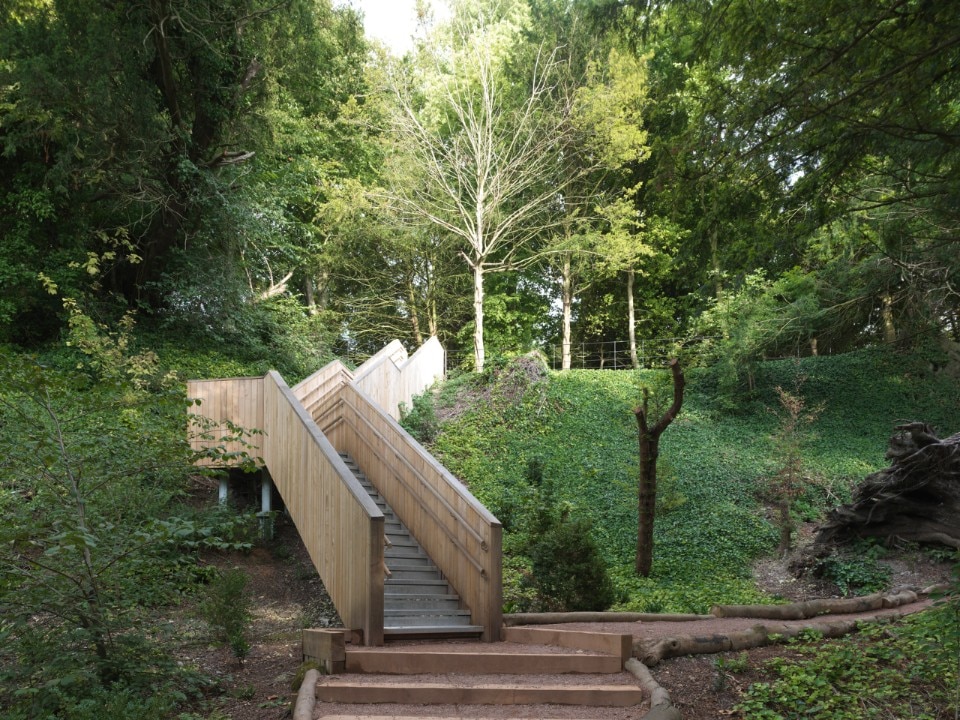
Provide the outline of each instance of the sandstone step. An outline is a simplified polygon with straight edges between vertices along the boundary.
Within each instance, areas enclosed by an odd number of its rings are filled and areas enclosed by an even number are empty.
[[[465,673],[478,675],[497,674],[608,674],[621,672],[622,666],[620,658],[607,655],[544,653],[486,653],[430,651],[398,652],[383,648],[357,648],[346,651],[346,672],[358,673],[405,674]]]
[[[457,685],[451,683],[434,682],[405,684],[376,682],[360,682],[337,678],[322,678],[316,687],[316,697],[319,701],[363,704],[380,703],[415,704],[465,704],[520,705],[550,704],[604,707],[625,707],[643,704],[644,696],[640,687],[627,685],[547,685],[497,684]]]
[[[353,714],[347,715],[339,714],[337,715],[321,715],[321,720],[422,720],[422,716],[400,715],[357,715]],[[454,715],[430,716],[432,720],[463,720],[464,715],[459,714]],[[544,720],[577,720],[574,718],[553,719],[539,714],[534,716],[526,715],[522,718],[517,718],[516,720],[525,720],[523,718],[535,717]],[[471,720],[515,720],[514,718],[507,718],[501,717],[493,718],[471,717]],[[458,708],[450,708],[450,712],[456,712]]]

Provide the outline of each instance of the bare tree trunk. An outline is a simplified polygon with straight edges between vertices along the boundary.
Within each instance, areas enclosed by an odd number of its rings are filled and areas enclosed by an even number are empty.
[[[317,310],[315,299],[314,284],[312,278],[308,276],[304,281],[304,291],[307,309],[309,315],[317,315]]]
[[[891,344],[896,342],[897,335],[893,317],[893,297],[889,292],[882,295],[882,320],[884,341]]]
[[[636,336],[635,327],[636,321],[635,316],[634,293],[634,284],[635,272],[632,268],[627,271],[627,290],[628,312],[628,330],[629,348],[632,365],[635,369],[639,367],[636,346]]]
[[[638,424],[639,452],[638,514],[638,531],[635,570],[640,575],[648,577],[652,569],[653,549],[654,544],[653,533],[655,517],[658,448],[660,435],[679,413],[682,406],[685,383],[685,379],[678,360],[673,358],[670,363],[673,382],[674,396],[672,405],[662,417],[651,428],[648,423],[648,412],[649,392],[644,388],[643,403],[633,410]]]
[[[419,318],[417,310],[416,297],[414,285],[411,278],[407,278],[408,308],[415,340],[417,347],[423,344],[422,334],[421,334]]]
[[[484,271],[482,262],[478,261],[473,264],[474,276],[474,303],[475,325],[474,335],[475,357],[475,369],[478,373],[483,371],[485,357],[483,331],[484,309],[483,305],[484,299],[483,279]]]
[[[571,370],[571,324],[573,293],[573,289],[571,262],[571,253],[566,253],[563,260],[562,277],[562,370]]]

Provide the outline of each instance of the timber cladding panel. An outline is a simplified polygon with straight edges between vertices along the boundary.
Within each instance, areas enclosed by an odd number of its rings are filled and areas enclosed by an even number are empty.
[[[245,441],[250,447],[239,441],[220,443],[221,438],[231,435],[226,420],[246,430],[262,430],[264,426],[263,414],[262,377],[243,378],[204,380],[190,380],[187,384],[187,397],[201,401],[199,405],[191,406],[188,410],[189,416],[202,416],[210,421],[209,427],[203,427],[190,417],[189,437],[192,450],[199,452],[211,446],[222,445],[225,453],[239,453],[245,451],[254,459],[261,454],[262,435],[249,436]],[[206,466],[226,464],[221,460],[203,458],[197,463]]]
[[[264,443],[264,460],[291,516],[346,626],[363,630],[365,644],[381,644],[383,640],[383,550],[384,520],[381,512],[348,470],[328,440],[320,433],[294,395],[277,373],[271,372],[264,379],[264,417],[270,432]]]
[[[406,352],[398,341],[394,341],[359,367],[353,376],[355,384],[389,415],[395,419],[399,419],[401,403],[409,408],[415,395],[422,392],[445,374],[445,352],[437,337],[432,337],[408,358]]]
[[[472,613],[473,622],[484,627],[484,639],[498,640],[502,616],[502,588],[501,567],[502,529],[498,520],[476,500],[463,485],[438,463],[390,417],[376,406],[365,394],[353,385],[344,385],[338,392],[342,401],[338,414],[344,427],[341,435],[344,449],[351,454],[367,475],[374,479],[380,492],[441,571]]]

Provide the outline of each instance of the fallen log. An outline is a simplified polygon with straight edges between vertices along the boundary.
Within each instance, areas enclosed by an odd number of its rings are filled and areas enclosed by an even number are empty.
[[[548,624],[579,623],[630,622],[683,622],[707,619],[712,619],[712,615],[639,613],[633,612],[552,612],[548,613],[521,613],[505,614],[502,619],[505,626]]]
[[[858,613],[867,612],[884,608],[894,608],[917,600],[917,593],[905,590],[897,593],[886,595],[879,593],[853,598],[834,598],[818,599],[782,605],[714,605],[711,610],[712,615],[720,618],[741,617],[782,620],[801,620],[823,615]]]
[[[827,638],[836,638],[856,631],[861,620],[857,619],[843,619],[797,625],[788,625],[784,623],[757,624],[748,630],[705,636],[681,636],[664,638],[656,640],[641,640],[634,644],[633,655],[649,668],[663,660],[686,655],[710,654],[735,650],[743,650],[781,642],[800,635],[805,632],[816,632]],[[886,616],[884,620],[899,617],[904,613]]]
[[[312,720],[316,702],[316,684],[320,677],[319,672],[315,669],[309,669],[306,673],[299,689],[293,714],[293,720]]]

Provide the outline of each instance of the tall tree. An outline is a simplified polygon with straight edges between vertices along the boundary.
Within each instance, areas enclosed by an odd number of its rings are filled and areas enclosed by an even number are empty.
[[[280,4],[258,0],[230,2],[153,0],[130,4],[106,4],[84,0],[16,1],[0,11],[0,140],[5,158],[0,174],[0,234],[11,240],[0,248],[0,278],[17,279],[15,290],[4,282],[0,294],[0,321],[13,330],[38,325],[24,320],[43,317],[46,336],[56,332],[55,313],[36,279],[39,272],[66,293],[116,294],[131,303],[172,313],[205,306],[205,322],[219,324],[232,313],[217,312],[227,291],[249,299],[265,291],[278,292],[287,273],[273,244],[290,224],[269,197],[262,202],[254,187],[275,187],[255,170],[279,169],[272,152],[288,121],[308,116],[332,123],[363,56],[356,40],[360,29],[352,10],[334,11],[326,0],[293,0]],[[283,164],[294,158],[288,145]],[[247,277],[256,288],[245,291]]]
[[[569,142],[567,117],[569,98],[556,95],[557,56],[549,49],[540,48],[533,56],[523,91],[509,81],[508,64],[523,59],[517,49],[530,14],[525,3],[521,0],[505,3],[456,3],[452,23],[424,47],[417,87],[410,86],[411,65],[398,69],[392,87],[397,107],[392,128],[420,173],[419,184],[394,186],[393,199],[406,215],[426,221],[454,240],[473,277],[474,335],[474,365],[479,372],[484,368],[484,281],[486,274],[514,268],[520,252],[546,228],[559,223],[558,200],[572,180],[558,173],[562,155]]]

